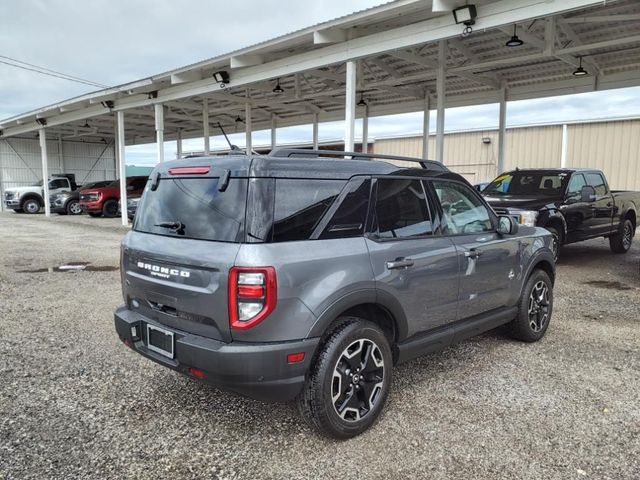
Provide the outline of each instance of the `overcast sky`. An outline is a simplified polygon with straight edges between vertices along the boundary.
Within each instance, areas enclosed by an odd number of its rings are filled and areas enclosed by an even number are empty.
[[[297,0],[244,0],[233,2],[193,0],[94,0],[81,2],[76,0],[0,0],[0,56],[13,58],[107,85],[117,85],[208,58],[382,3],[378,0],[316,0],[312,2]],[[509,103],[507,123],[512,125],[640,114],[640,88]],[[20,69],[0,63],[0,119],[5,118],[94,90],[94,88]],[[454,130],[497,126],[497,104],[446,110],[446,130]],[[421,130],[421,114],[398,115],[370,120],[370,136],[375,137],[416,133]],[[311,126],[279,129],[278,140],[284,142],[311,140]],[[140,146],[127,149],[129,163],[153,163],[154,150],[153,146]],[[320,140],[342,138],[343,132],[341,121],[320,125]],[[202,140],[185,141],[184,150],[202,149]],[[256,132],[253,144],[268,143],[269,133]],[[166,142],[167,156],[175,155],[175,142]],[[213,147],[224,146],[220,138],[212,141]],[[244,144],[243,136],[238,136],[233,143]]]

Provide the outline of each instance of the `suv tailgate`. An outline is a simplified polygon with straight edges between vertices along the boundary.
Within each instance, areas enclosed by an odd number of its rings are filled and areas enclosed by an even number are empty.
[[[171,328],[227,342],[231,341],[228,318],[227,295],[228,272],[233,264],[240,246],[239,244],[219,242],[205,242],[188,239],[170,238],[157,235],[132,232],[123,240],[123,254],[122,263],[125,300],[130,309]]]

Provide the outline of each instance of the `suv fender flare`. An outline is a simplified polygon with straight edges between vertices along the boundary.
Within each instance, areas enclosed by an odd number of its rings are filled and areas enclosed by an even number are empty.
[[[354,307],[365,304],[374,304],[386,309],[393,318],[397,331],[397,336],[396,340],[400,341],[407,336],[408,329],[406,316],[400,302],[390,294],[382,291],[371,288],[359,290],[349,293],[341,297],[324,310],[317,318],[315,322],[307,334],[307,338],[320,337],[324,334],[336,318],[342,313]]]
[[[522,278],[522,283],[519,290],[519,298],[522,294],[522,292],[526,284],[527,280],[532,273],[541,262],[545,262],[551,270],[551,279],[555,284],[555,263],[552,252],[546,247],[535,252],[530,259],[526,270]]]

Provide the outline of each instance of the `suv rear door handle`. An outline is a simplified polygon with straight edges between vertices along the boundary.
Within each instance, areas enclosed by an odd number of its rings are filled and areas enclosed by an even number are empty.
[[[472,249],[468,251],[465,251],[464,254],[466,258],[476,259],[482,255],[482,251],[476,249]]]
[[[386,266],[388,270],[406,268],[410,267],[414,265],[414,261],[410,259],[402,258],[398,258],[395,260],[386,262]]]

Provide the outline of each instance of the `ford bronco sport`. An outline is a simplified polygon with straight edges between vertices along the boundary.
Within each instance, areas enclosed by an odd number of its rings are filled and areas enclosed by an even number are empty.
[[[497,217],[478,193],[462,177],[433,161],[340,152],[277,150],[267,156],[245,155],[191,158],[159,164],[147,182],[132,229],[121,242],[121,272],[125,305],[115,310],[116,333],[127,346],[154,361],[205,382],[261,400],[282,401],[296,399],[304,420],[324,434],[347,439],[366,430],[378,416],[390,391],[392,366],[502,325],[516,338],[530,343],[542,338],[551,321],[555,270],[549,231],[537,227],[519,227],[512,217]],[[418,168],[406,168],[390,163],[395,160],[414,161]]]

